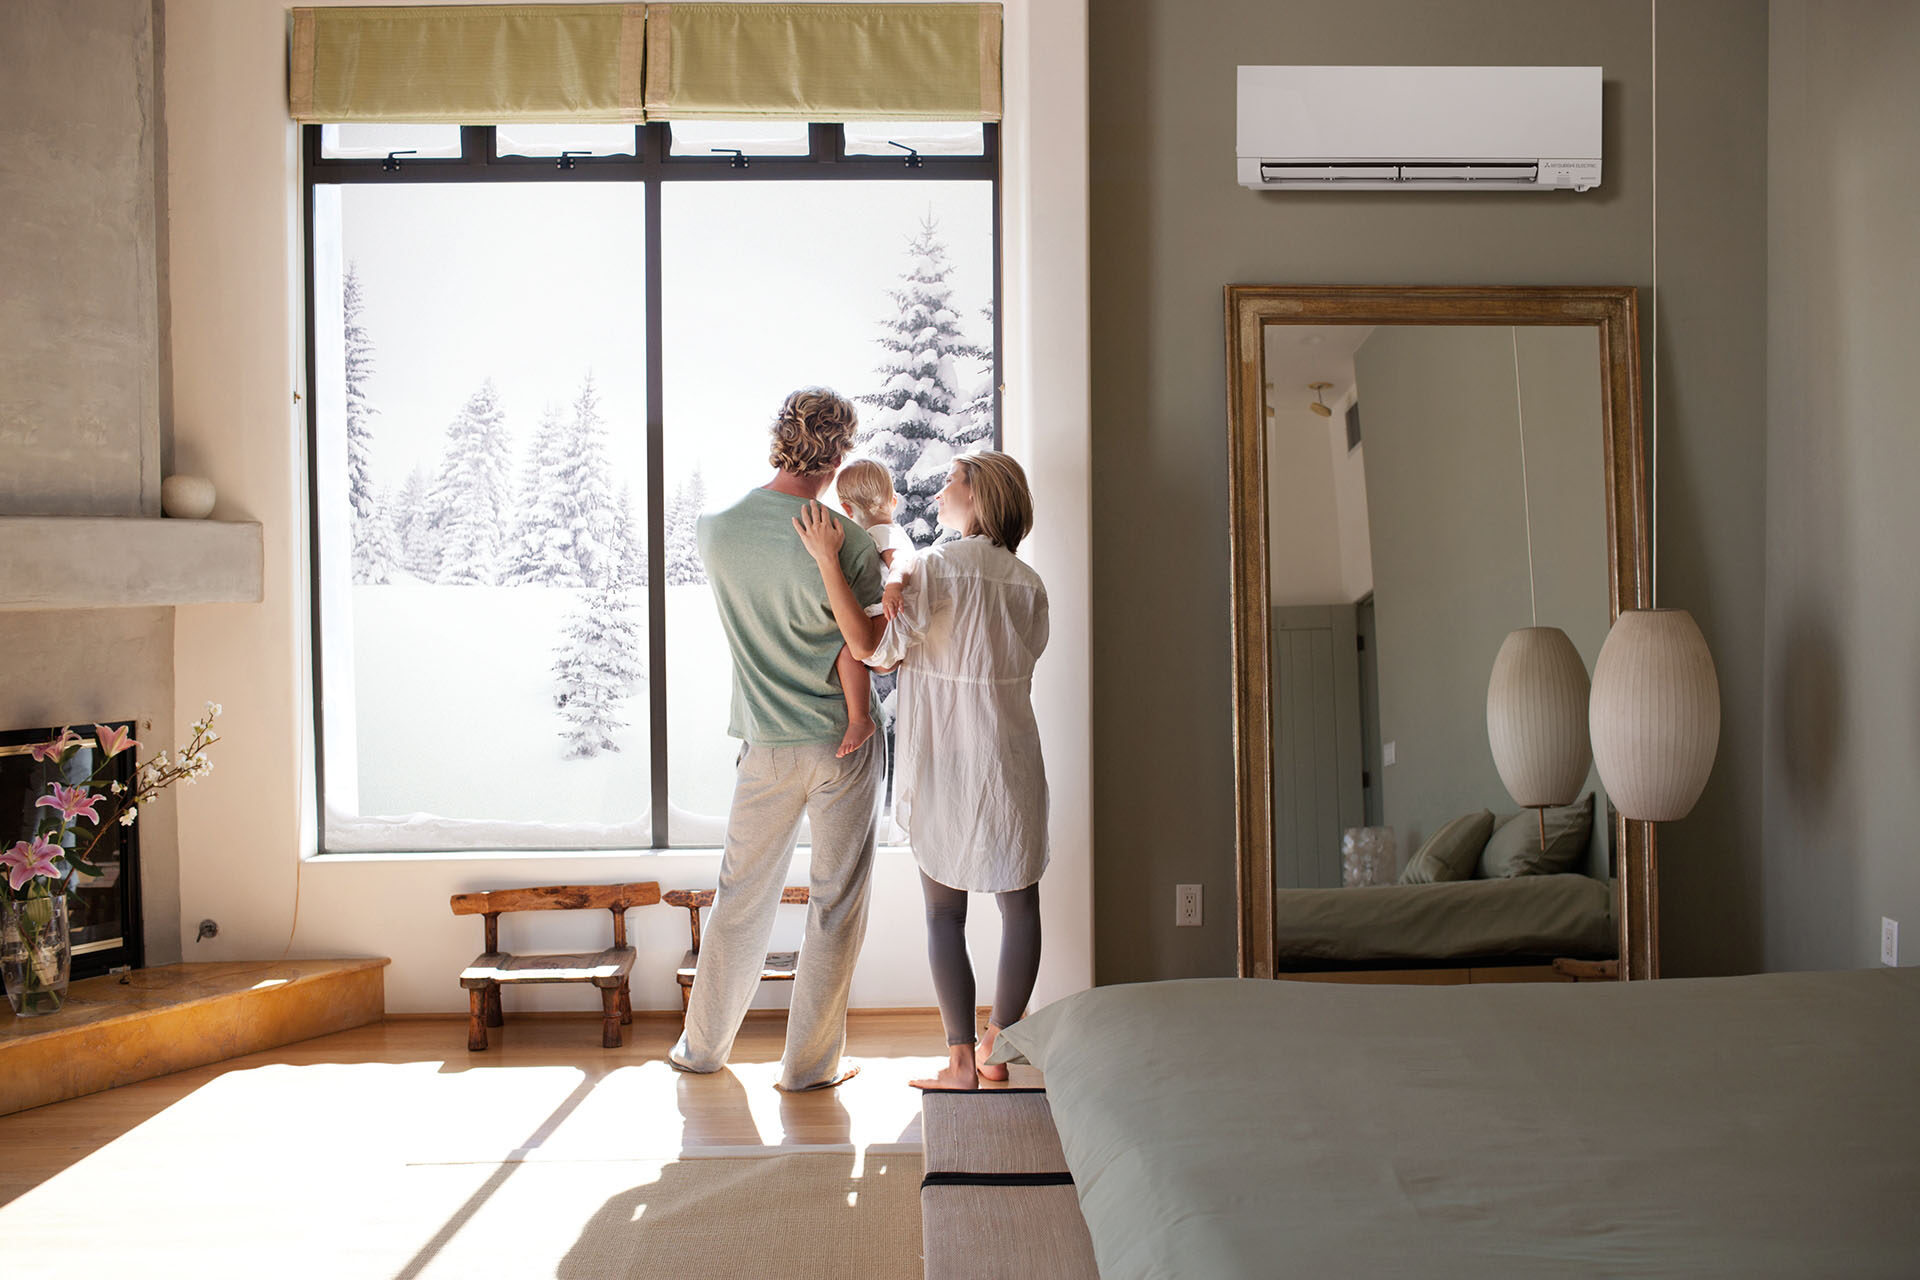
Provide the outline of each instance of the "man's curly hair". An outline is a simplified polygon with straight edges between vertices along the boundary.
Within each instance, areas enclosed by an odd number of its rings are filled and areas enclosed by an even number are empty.
[[[852,403],[829,388],[816,386],[799,389],[788,396],[773,424],[770,463],[780,470],[803,476],[813,476],[835,471],[851,447],[858,424],[858,413]]]

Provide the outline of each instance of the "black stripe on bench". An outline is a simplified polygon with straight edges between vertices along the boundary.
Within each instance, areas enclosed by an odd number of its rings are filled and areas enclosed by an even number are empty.
[[[1031,1094],[1044,1094],[1048,1091],[1042,1087],[1011,1087],[1005,1088],[970,1090],[952,1089],[931,1089],[923,1090],[923,1095],[957,1096],[983,1098],[1008,1095]]]
[[[949,1171],[935,1171],[923,1175],[922,1189],[937,1186],[1036,1186],[1073,1185],[1073,1176],[1067,1172],[1009,1173],[976,1173]]]

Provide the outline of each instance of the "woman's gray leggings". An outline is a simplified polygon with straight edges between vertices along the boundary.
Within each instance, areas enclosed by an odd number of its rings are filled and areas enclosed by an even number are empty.
[[[949,1045],[973,1045],[976,1040],[975,979],[966,946],[965,930],[969,893],[940,884],[921,873],[921,880],[926,906],[929,959]],[[1023,1015],[1036,982],[1041,946],[1041,925],[1037,882],[1022,889],[995,894],[1002,917],[1002,939],[991,1022],[998,1027],[1008,1026]]]

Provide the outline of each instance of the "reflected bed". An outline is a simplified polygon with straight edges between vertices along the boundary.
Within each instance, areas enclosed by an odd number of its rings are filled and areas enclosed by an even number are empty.
[[[1616,949],[1612,885],[1579,873],[1330,889],[1284,889],[1276,891],[1275,955],[1282,970],[1304,964],[1520,958],[1610,958]]]

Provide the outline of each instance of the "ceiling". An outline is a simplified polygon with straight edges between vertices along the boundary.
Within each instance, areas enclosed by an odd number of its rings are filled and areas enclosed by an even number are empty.
[[[1268,385],[1268,404],[1278,410],[1299,409],[1313,402],[1315,394],[1308,385],[1316,380],[1334,384],[1324,393],[1327,405],[1336,406],[1351,394],[1355,379],[1353,356],[1373,331],[1373,326],[1269,324],[1265,331],[1266,358],[1265,379]]]

